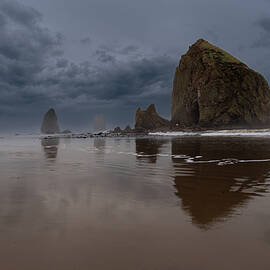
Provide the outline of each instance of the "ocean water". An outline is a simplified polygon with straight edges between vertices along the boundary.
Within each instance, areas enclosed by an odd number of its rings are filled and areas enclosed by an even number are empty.
[[[233,270],[270,269],[270,137],[263,135],[237,136],[188,136],[154,136],[131,138],[93,138],[83,139],[23,137],[0,137],[0,269],[7,270],[104,270],[173,270],[178,269]]]

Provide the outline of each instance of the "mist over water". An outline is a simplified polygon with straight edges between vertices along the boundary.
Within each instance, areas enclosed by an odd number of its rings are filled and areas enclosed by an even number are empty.
[[[95,132],[100,131],[104,131],[106,128],[106,124],[105,119],[103,114],[98,114],[100,115],[95,115],[93,121],[93,127]]]
[[[89,139],[29,138],[19,136],[0,139],[0,246],[1,256],[0,267],[4,269],[111,269],[200,269],[202,264],[206,269],[268,269],[270,265],[269,258],[270,246],[269,229],[270,222],[269,207],[270,139],[266,138],[183,137],[95,138]],[[223,160],[224,164],[218,164]]]

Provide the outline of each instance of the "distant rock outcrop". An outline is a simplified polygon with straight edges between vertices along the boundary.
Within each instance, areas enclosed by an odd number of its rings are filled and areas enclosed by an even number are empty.
[[[118,126],[115,128],[114,128],[113,132],[116,133],[121,133],[122,131],[120,127]]]
[[[165,128],[169,128],[170,126],[170,121],[167,120],[159,116],[156,111],[155,106],[156,105],[152,104],[144,111],[139,108],[137,109],[135,119],[135,130],[138,131],[148,131],[160,129]]]
[[[41,132],[45,134],[51,134],[60,133],[60,131],[58,123],[56,114],[54,109],[50,109],[45,115],[43,119],[43,120],[41,128]]]
[[[73,132],[71,130],[67,129],[64,130],[60,133],[65,134],[71,134]]]
[[[133,131],[129,125],[127,125],[123,131],[126,133],[132,133]]]
[[[191,127],[195,126],[208,127],[220,127],[224,126],[239,127],[265,126],[270,123],[270,91],[267,81],[258,73],[254,71],[228,53],[204,40],[200,39],[195,44],[190,47],[188,52],[181,57],[180,63],[176,70],[173,89],[171,113],[173,126],[178,125],[181,127]]]

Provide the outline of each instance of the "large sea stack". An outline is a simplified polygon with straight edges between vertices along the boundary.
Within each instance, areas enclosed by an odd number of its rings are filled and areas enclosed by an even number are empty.
[[[45,115],[43,119],[43,120],[41,128],[41,132],[45,134],[51,134],[60,133],[60,131],[58,123],[56,114],[54,109],[50,109]]]
[[[138,108],[136,112],[135,121],[135,127],[136,131],[151,131],[159,129],[169,128],[170,126],[170,121],[167,120],[159,116],[157,112],[154,104],[151,104],[145,111]]]
[[[268,84],[264,77],[251,69],[246,65],[228,53],[204,40],[200,39],[195,44],[191,46],[186,54],[181,57],[180,63],[176,70],[173,89],[171,113],[173,126],[178,125],[181,127],[192,127],[196,126],[207,127],[256,127],[265,126],[270,124],[270,92]]]

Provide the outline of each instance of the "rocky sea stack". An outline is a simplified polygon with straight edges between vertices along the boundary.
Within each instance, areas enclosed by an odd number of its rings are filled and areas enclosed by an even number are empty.
[[[135,130],[138,131],[151,131],[170,127],[170,121],[167,120],[159,116],[157,112],[154,104],[152,104],[144,111],[139,108],[137,109],[135,119]]]
[[[179,127],[192,127],[196,126],[205,127],[223,127],[227,126],[234,127],[256,127],[270,125],[270,92],[268,84],[264,77],[251,69],[246,65],[228,53],[200,38],[195,44],[191,46],[186,54],[182,56],[180,63],[176,70],[173,88],[171,113],[173,126],[179,125]]]
[[[43,120],[41,128],[41,132],[45,134],[51,134],[60,133],[60,131],[57,118],[56,113],[54,109],[50,109],[45,115],[43,119]]]

